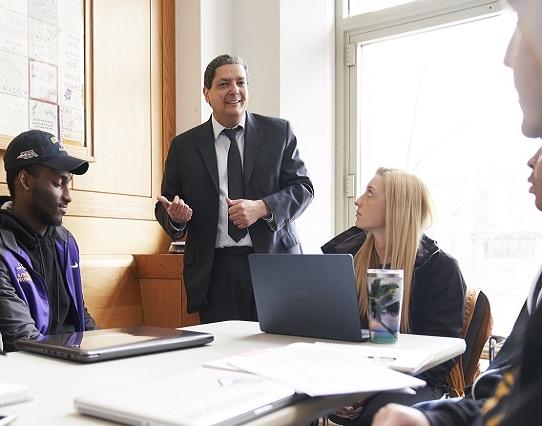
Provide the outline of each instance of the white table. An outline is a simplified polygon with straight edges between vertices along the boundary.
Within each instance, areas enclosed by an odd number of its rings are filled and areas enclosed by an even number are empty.
[[[238,321],[228,321],[186,328],[191,330],[211,332],[216,340],[208,346],[108,361],[92,364],[84,364],[22,352],[11,353],[0,358],[0,382],[29,384],[34,401],[0,408],[0,412],[14,411],[18,417],[13,426],[36,425],[110,424],[105,421],[78,414],[73,407],[73,398],[85,392],[109,388],[114,385],[130,384],[198,367],[205,362],[232,355],[252,349],[279,346],[301,341],[306,342],[323,341],[318,339],[268,334],[260,332],[258,323]],[[297,425],[309,422],[313,418],[323,415],[356,399],[359,395],[349,395],[336,397],[312,398],[279,410],[253,421],[249,425],[275,425],[286,424]],[[433,356],[426,369],[461,354],[465,349],[464,341],[460,339],[411,335],[401,335],[396,347],[429,351]]]

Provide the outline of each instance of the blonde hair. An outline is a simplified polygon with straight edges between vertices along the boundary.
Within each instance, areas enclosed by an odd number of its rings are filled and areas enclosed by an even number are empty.
[[[384,267],[394,269],[402,269],[404,273],[404,284],[401,319],[401,331],[406,333],[410,332],[410,322],[409,303],[417,249],[424,230],[430,225],[432,216],[432,208],[430,195],[425,185],[417,176],[398,169],[389,169],[380,167],[375,173],[383,178],[385,190],[385,250],[383,262]],[[356,281],[358,288],[360,312],[366,318],[368,309],[367,269],[380,267],[374,243],[374,237],[371,233],[367,233],[367,237],[355,256]]]

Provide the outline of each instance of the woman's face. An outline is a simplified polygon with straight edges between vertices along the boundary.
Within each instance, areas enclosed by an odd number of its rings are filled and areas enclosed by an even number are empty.
[[[377,174],[368,184],[366,190],[354,203],[357,207],[356,212],[356,227],[372,233],[385,228],[385,214],[386,210],[385,201],[385,189],[383,177]]]

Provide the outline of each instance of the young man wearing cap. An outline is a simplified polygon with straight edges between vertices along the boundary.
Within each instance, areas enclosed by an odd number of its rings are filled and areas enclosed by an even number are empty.
[[[375,416],[372,426],[456,426],[469,425],[502,426],[507,425],[520,426],[541,425],[542,419],[542,268],[533,282],[530,293],[509,337],[488,370],[482,374],[474,385],[470,396],[459,401],[444,401],[422,406],[418,409],[392,404],[383,407]],[[542,0],[508,0],[517,13],[518,21],[505,58],[505,64],[513,70],[514,80],[523,114],[522,130],[524,135],[531,138],[542,138]],[[542,211],[542,147],[527,163],[533,171],[528,180],[532,185],[529,191],[535,194],[535,206]]]
[[[88,162],[69,156],[62,144],[51,134],[36,129],[22,133],[13,139],[5,151],[4,161],[11,200],[0,209],[0,329],[7,352],[16,349],[15,343],[18,338],[96,329],[96,324],[84,306],[79,261],[79,251],[73,235],[60,224],[71,200],[69,185],[73,174],[84,174],[88,168]]]

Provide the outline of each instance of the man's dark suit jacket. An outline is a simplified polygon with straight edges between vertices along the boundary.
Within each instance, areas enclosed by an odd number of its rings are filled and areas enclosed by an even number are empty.
[[[287,120],[247,113],[245,124],[243,166],[245,189],[245,199],[264,200],[271,209],[276,227],[268,225],[262,218],[248,228],[255,253],[301,253],[301,248],[293,221],[302,213],[312,200],[314,192],[303,161],[299,157],[296,138]],[[193,209],[192,217],[181,234],[172,227],[165,209],[159,201],[156,205],[155,214],[162,227],[173,238],[179,238],[187,231],[184,259],[184,281],[187,293],[188,312],[194,312],[207,303],[207,294],[214,257],[218,218],[219,188],[217,161],[212,119],[175,137],[171,144],[166,162],[161,192],[170,202],[176,194]]]

